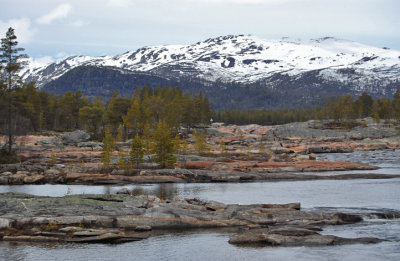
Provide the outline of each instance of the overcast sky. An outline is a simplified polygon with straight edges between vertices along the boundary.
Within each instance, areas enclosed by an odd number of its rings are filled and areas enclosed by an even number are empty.
[[[21,47],[25,48],[28,55],[35,58],[46,57],[56,59],[70,55],[115,55],[149,45],[190,44],[213,37],[231,34],[250,34],[265,39],[278,39],[282,37],[289,37],[306,39],[330,36],[356,41],[378,47],[387,47],[400,50],[400,0],[394,0],[63,0],[0,0],[0,33],[3,38],[8,27],[12,26],[15,30]]]

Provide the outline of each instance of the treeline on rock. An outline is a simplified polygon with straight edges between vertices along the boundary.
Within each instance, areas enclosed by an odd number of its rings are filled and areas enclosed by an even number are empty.
[[[8,106],[10,102],[14,124],[14,135],[21,135],[30,132],[37,132],[49,130],[60,131],[72,131],[78,129],[84,129],[91,133],[93,138],[99,140],[103,138],[106,129],[108,128],[114,136],[117,135],[118,129],[122,128],[124,138],[136,136],[136,134],[143,135],[145,129],[155,129],[159,122],[165,122],[171,130],[177,131],[180,126],[189,128],[196,124],[205,124],[210,122],[211,112],[208,97],[200,93],[192,97],[187,93],[183,93],[179,87],[159,87],[155,89],[149,87],[137,88],[130,97],[120,97],[116,90],[109,100],[105,102],[100,98],[95,98],[91,101],[79,91],[73,92],[67,92],[60,97],[37,89],[33,83],[25,83],[15,89],[8,95],[2,95],[0,99],[0,132],[6,135],[6,116]]]
[[[380,98],[375,100],[368,94],[364,93],[356,99],[349,95],[339,96],[334,99],[330,99],[325,105],[307,108],[298,109],[276,110],[236,110],[220,112],[216,113],[215,120],[231,124],[251,124],[270,125],[283,124],[293,122],[300,122],[314,119],[321,120],[334,120],[339,127],[351,127],[355,119],[369,117],[373,117],[376,122],[393,120],[398,124],[400,123],[400,91],[398,88],[392,99],[384,98]]]

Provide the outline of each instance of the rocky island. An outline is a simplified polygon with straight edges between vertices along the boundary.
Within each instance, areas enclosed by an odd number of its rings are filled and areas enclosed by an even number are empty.
[[[173,168],[163,169],[151,162],[151,155],[145,156],[146,161],[137,168],[117,166],[122,157],[127,162],[131,141],[117,142],[118,151],[113,152],[112,157],[113,167],[105,169],[100,161],[102,146],[101,142],[88,141],[90,137],[84,130],[63,134],[51,133],[47,136],[27,136],[19,137],[17,145],[24,160],[16,164],[0,164],[0,184],[10,185],[25,184],[87,184],[91,185],[102,184],[163,183],[210,182],[236,182],[321,179],[394,178],[400,176],[368,173],[343,174],[339,171],[354,170],[373,170],[377,167],[365,164],[350,162],[326,162],[316,160],[316,154],[321,153],[353,152],[359,150],[376,150],[400,148],[400,132],[396,127],[374,124],[370,121],[366,126],[344,131],[325,129],[310,122],[271,126],[248,125],[244,126],[226,126],[215,124],[207,130],[207,139],[208,151],[198,155],[193,146],[193,138],[188,137],[189,149],[184,153],[177,154],[178,161]],[[323,174],[329,171],[329,175]]]
[[[49,242],[100,243],[117,243],[140,240],[151,236],[169,232],[174,230],[209,229],[234,229],[238,233],[228,241],[232,244],[262,244],[270,246],[317,246],[356,243],[375,243],[381,240],[377,238],[345,238],[319,234],[325,225],[339,225],[355,223],[363,220],[360,216],[341,213],[327,213],[315,211],[301,211],[300,203],[282,204],[257,204],[249,205],[225,204],[213,201],[206,202],[196,199],[184,199],[164,200],[153,196],[109,195],[77,195],[61,197],[41,197],[24,194],[6,193],[0,195],[0,239],[6,241]]]

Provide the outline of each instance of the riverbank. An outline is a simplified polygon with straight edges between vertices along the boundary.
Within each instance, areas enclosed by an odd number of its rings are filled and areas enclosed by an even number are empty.
[[[0,220],[1,240],[5,241],[28,242],[50,242],[99,243],[118,243],[141,240],[156,235],[168,233],[174,230],[184,231],[198,228],[205,229],[211,228],[218,229],[234,228],[238,234],[232,237],[229,242],[233,244],[262,244],[268,246],[314,246],[359,243],[376,243],[382,241],[377,238],[368,237],[360,238],[346,238],[320,234],[324,226],[350,224],[362,221],[360,216],[352,214],[338,213],[329,213],[317,211],[304,211],[300,209],[300,203],[280,204],[252,204],[248,205],[226,204],[214,201],[203,201],[196,199],[182,199],[166,200],[154,196],[110,195],[77,195],[53,198],[14,193],[2,193],[0,197]]]

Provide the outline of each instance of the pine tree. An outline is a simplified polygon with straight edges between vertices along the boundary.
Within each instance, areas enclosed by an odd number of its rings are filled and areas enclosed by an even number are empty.
[[[143,128],[142,143],[143,141],[144,154],[150,154],[152,153],[153,133],[154,135],[153,131],[148,123],[146,123]],[[148,155],[148,160],[151,160],[151,157]]]
[[[12,142],[14,133],[13,126],[13,99],[12,93],[16,88],[19,84],[18,82],[19,78],[18,73],[19,71],[25,63],[23,59],[28,57],[24,54],[19,54],[25,49],[17,47],[18,43],[17,38],[14,33],[14,29],[10,27],[6,33],[6,37],[1,39],[0,58],[0,70],[5,72],[6,91],[4,93],[7,103],[7,119],[8,151],[9,155],[12,150]]]
[[[137,133],[136,135],[132,141],[131,146],[130,157],[132,164],[135,164],[137,169],[139,168],[139,164],[143,162],[144,152],[144,145],[141,138]]]
[[[74,117],[73,113],[74,103],[74,96],[73,92],[69,91],[68,91],[60,98],[59,107],[59,124],[61,129],[63,130],[67,130],[72,131],[75,127]]]
[[[152,150],[155,155],[154,159],[162,168],[166,167],[171,166],[175,163],[177,159],[173,154],[175,151],[175,145],[174,140],[172,137],[171,131],[168,125],[164,121],[158,122],[158,124],[154,133],[153,138]]]
[[[393,113],[394,118],[396,119],[399,124],[400,122],[400,89],[397,89],[395,93],[392,101]]]
[[[187,92],[186,92],[183,97],[182,100],[182,114],[181,119],[182,117],[182,122],[187,129],[188,133],[189,132],[191,127],[192,127],[195,122],[195,118],[194,113],[195,115],[195,109],[193,101],[190,97],[189,93]]]
[[[127,169],[127,165],[125,159],[124,160],[124,155],[120,150],[118,154],[119,158],[118,165],[119,169],[123,170]]]
[[[135,133],[139,133],[139,129],[141,124],[140,114],[141,112],[140,107],[140,102],[139,97],[136,97],[131,105],[131,106],[128,111],[126,116],[123,118],[124,122],[125,125],[129,128],[134,129]]]
[[[201,131],[196,132],[195,130],[193,134],[195,138],[195,142],[194,146],[196,150],[199,154],[202,154],[209,150],[206,142],[205,133],[205,131],[204,130],[202,131]]]
[[[178,151],[177,152],[181,150],[181,146],[182,146],[180,137],[177,135],[176,135],[173,142],[174,142],[174,151]]]
[[[112,136],[110,131],[107,127],[105,134],[105,136],[103,139],[103,149],[101,157],[101,161],[103,164],[104,168],[108,168],[110,164],[111,157],[114,150],[114,144]]]
[[[104,116],[105,112],[103,106],[102,101],[98,99],[95,99],[93,103],[91,105],[80,108],[79,113],[79,117],[80,125],[90,132],[92,137],[97,138],[100,136],[99,131],[101,127],[104,123]]]
[[[363,93],[356,101],[356,106],[358,106],[358,117],[363,118],[370,116],[372,112],[373,101],[372,97],[368,94],[367,93]]]
[[[184,137],[180,142],[179,147],[176,149],[180,152],[178,153],[182,155],[187,155],[189,153],[188,144],[187,140]],[[185,165],[186,165],[186,160],[187,160],[186,156],[183,156],[181,160],[182,160]]]
[[[129,109],[130,105],[130,101],[128,98],[124,97],[118,97],[118,91],[115,91],[112,96],[108,101],[107,105],[106,116],[108,124],[113,128],[113,132],[115,133],[119,125],[123,123],[123,119],[127,113]]]
[[[118,165],[120,169],[126,169],[127,165],[125,160],[124,158],[125,154],[122,143],[121,145],[120,143],[119,146],[117,146],[119,160]],[[124,141],[124,129],[122,124],[120,124],[118,128],[117,135],[115,139],[115,143]]]
[[[118,126],[116,140],[118,142],[123,142],[124,140],[124,129],[123,124],[121,124]]]
[[[378,115],[380,119],[389,119],[391,118],[392,110],[392,104],[390,100],[386,98],[380,98],[375,101],[373,105],[373,111]]]

